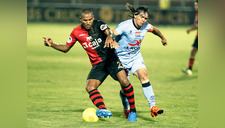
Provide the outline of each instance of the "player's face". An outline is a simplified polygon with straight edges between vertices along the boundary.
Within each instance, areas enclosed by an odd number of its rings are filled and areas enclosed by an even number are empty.
[[[93,27],[94,15],[91,13],[85,14],[83,13],[81,18],[80,19],[81,22],[84,28],[87,30],[91,29],[92,25]]]
[[[194,7],[197,12],[198,10],[198,2],[194,2]]]
[[[134,20],[135,24],[139,29],[141,27],[147,22],[148,18],[148,13],[146,12],[142,12],[139,14],[134,16]]]

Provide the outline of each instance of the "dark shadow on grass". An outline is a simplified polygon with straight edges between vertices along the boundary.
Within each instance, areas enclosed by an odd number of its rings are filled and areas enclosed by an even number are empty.
[[[189,76],[185,74],[182,74],[178,77],[173,78],[175,77],[172,78],[171,77],[169,81],[176,82],[189,80],[198,79],[198,75],[193,75]]]
[[[151,122],[158,122],[152,119],[150,118],[152,118],[149,111],[137,111],[137,118],[143,120]],[[123,111],[119,112],[121,111],[117,112],[119,111],[110,111],[113,113],[113,117],[115,117],[125,119]],[[143,113],[149,113],[149,117],[147,117],[143,116]]]
[[[124,118],[123,111],[110,111],[113,113],[113,117]]]
[[[149,111],[137,111],[137,117],[140,119],[151,122],[158,122],[154,120],[153,120],[151,116]],[[147,117],[142,115],[144,114],[141,113],[149,113],[149,116]]]

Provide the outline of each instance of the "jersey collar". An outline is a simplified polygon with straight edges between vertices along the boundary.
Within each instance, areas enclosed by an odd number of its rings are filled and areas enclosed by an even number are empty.
[[[141,29],[142,28],[137,28],[137,27],[134,22],[134,19],[132,19],[132,22],[134,26],[137,30]]]

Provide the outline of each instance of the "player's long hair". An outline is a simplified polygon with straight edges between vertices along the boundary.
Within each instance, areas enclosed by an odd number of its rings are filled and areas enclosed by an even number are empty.
[[[131,4],[127,3],[126,2],[126,7],[129,12],[129,14],[128,15],[133,18],[134,18],[134,14],[135,15],[141,14],[140,13],[142,10],[145,14],[146,11],[149,15],[149,11],[147,7],[143,6],[144,7],[138,7],[136,10]]]

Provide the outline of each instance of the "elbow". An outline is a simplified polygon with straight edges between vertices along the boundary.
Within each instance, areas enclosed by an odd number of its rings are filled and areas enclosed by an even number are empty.
[[[65,50],[61,52],[66,53],[70,50]]]
[[[65,53],[67,53],[70,49],[70,47],[66,48],[62,51]]]

